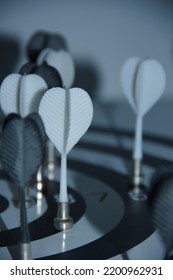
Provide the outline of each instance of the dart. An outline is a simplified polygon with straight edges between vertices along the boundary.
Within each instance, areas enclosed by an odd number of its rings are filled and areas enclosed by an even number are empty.
[[[3,80],[0,91],[0,102],[2,110],[6,116],[11,113],[21,114],[20,115],[22,118],[33,112],[37,112],[40,100],[42,96],[47,89],[47,85],[43,78],[36,74],[20,75],[22,74],[14,73],[9,75]],[[31,207],[35,203],[35,199],[28,195],[30,190],[26,189],[27,194],[26,199],[27,203],[27,207]],[[20,199],[18,198],[13,200],[16,207],[20,207]],[[37,170],[42,178],[42,169]],[[43,187],[43,181],[42,183],[42,189]]]
[[[142,143],[143,123],[143,119],[145,115],[155,104],[161,97],[164,91],[166,83],[166,78],[164,70],[162,66],[158,61],[151,59],[143,59],[135,57],[129,59],[124,63],[121,74],[121,82],[123,90],[132,108],[136,115],[135,137],[134,141],[133,156],[132,155],[134,165],[133,168],[133,173],[132,177],[133,189],[130,193],[133,199],[139,200],[143,200],[147,198],[145,193],[141,187],[143,182],[142,166],[143,152]]]
[[[57,87],[49,90],[45,93],[41,100],[39,107],[39,113],[42,118],[45,127],[46,133],[61,155],[60,185],[60,186],[57,217],[55,218],[54,223],[55,227],[59,230],[67,229],[72,227],[73,223],[72,219],[69,215],[69,205],[67,187],[67,155],[73,147],[85,133],[89,127],[91,123],[93,115],[93,107],[92,102],[87,92],[80,88],[65,89]]]
[[[38,114],[34,113],[25,118],[21,118],[18,114],[11,114],[7,116],[4,123],[2,132],[1,145],[1,159],[3,168],[7,173],[16,186],[18,186],[19,191],[20,195],[20,230],[21,234],[20,238],[21,256],[22,259],[31,259],[30,235],[28,227],[27,218],[25,192],[27,186],[29,185],[43,160],[43,148],[45,140],[45,133],[43,123],[41,119]]]

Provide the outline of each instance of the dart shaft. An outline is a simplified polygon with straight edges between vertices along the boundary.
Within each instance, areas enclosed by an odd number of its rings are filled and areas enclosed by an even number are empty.
[[[54,163],[55,159],[55,147],[52,142],[48,139],[47,142],[47,152],[48,162]]]
[[[49,139],[47,142],[47,162],[48,174],[48,178],[49,180],[53,180],[55,179],[55,175],[57,167],[58,163],[57,165],[56,151],[55,147],[51,141]]]
[[[28,225],[27,221],[27,217],[25,201],[25,188],[21,188],[20,191],[21,204],[20,215],[20,219],[21,235],[21,243],[28,243],[30,240]]]
[[[66,154],[62,154],[61,157],[61,161],[60,178],[60,189],[59,198],[59,202],[68,202],[67,185],[67,156]]]
[[[31,257],[31,246],[30,242],[26,243],[21,243],[20,246],[20,259],[23,260],[29,260],[33,259]]]
[[[142,136],[143,132],[142,134],[143,124],[143,120],[142,116],[137,116],[136,120],[135,135],[134,148],[133,155],[133,159],[136,160],[142,160],[143,156],[142,149]]]

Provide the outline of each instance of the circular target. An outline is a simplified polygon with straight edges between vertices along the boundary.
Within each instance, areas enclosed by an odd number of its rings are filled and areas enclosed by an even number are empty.
[[[31,188],[31,194],[37,198],[37,203],[28,210],[28,218],[31,237],[32,253],[33,259],[120,259],[143,258],[143,259],[162,258],[164,251],[157,234],[150,221],[150,208],[147,201],[134,201],[128,196],[129,182],[129,167],[133,142],[133,131],[108,129],[97,127],[92,127],[84,138],[69,155],[68,162],[68,185],[70,204],[70,214],[74,220],[74,225],[72,229],[62,232],[56,230],[53,225],[53,220],[56,215],[57,209],[56,201],[59,187],[59,171],[58,169],[54,181],[46,180],[46,191],[38,200],[36,191]],[[13,195],[8,181],[3,179],[1,182],[0,191],[2,195],[8,199],[9,207],[2,212],[1,219],[5,225],[0,233],[0,245],[2,250],[0,250],[0,259],[10,258],[13,259],[17,258],[16,253],[19,240],[19,209],[15,209],[12,200]],[[173,144],[171,139],[149,135],[145,135],[145,146],[144,167],[146,178],[146,185],[153,170],[162,162],[169,161],[170,155],[170,146]],[[123,146],[120,145],[119,140],[120,136],[123,141]],[[158,154],[157,148],[161,152]],[[7,250],[8,254],[3,253]]]

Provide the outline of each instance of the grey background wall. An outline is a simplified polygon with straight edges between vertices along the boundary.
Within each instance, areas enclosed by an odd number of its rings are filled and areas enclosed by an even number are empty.
[[[159,60],[163,65],[165,69],[167,77],[167,82],[165,98],[173,98],[173,1],[163,0],[55,0],[37,0],[33,1],[15,0],[1,0],[0,3],[0,81],[8,74],[18,70],[22,64],[27,61],[25,49],[30,36],[37,30],[43,30],[60,33],[65,37],[68,43],[69,49],[74,58],[76,65],[76,79],[74,85],[82,87],[90,92],[93,97],[106,101],[121,100],[126,100],[122,92],[119,78],[122,65],[127,58],[131,56],[135,56],[150,57]]]

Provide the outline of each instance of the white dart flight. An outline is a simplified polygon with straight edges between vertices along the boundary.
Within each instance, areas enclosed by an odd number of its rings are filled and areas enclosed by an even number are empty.
[[[92,102],[87,92],[80,88],[65,89],[57,87],[48,90],[44,95],[41,100],[39,107],[39,113],[43,120],[45,127],[46,132],[48,136],[55,146],[61,155],[61,164],[60,183],[60,187],[59,202],[68,202],[67,185],[67,155],[73,147],[85,133],[89,127],[91,123],[93,116],[93,107]]]
[[[21,115],[21,117],[25,117],[29,114],[33,112],[37,112],[40,101],[43,95],[47,89],[48,88],[45,81],[39,76],[35,74],[22,75],[17,73],[13,73],[13,74],[8,75],[3,81],[1,85],[0,92],[0,102],[1,108],[5,115],[7,115],[11,113],[16,113]]]

